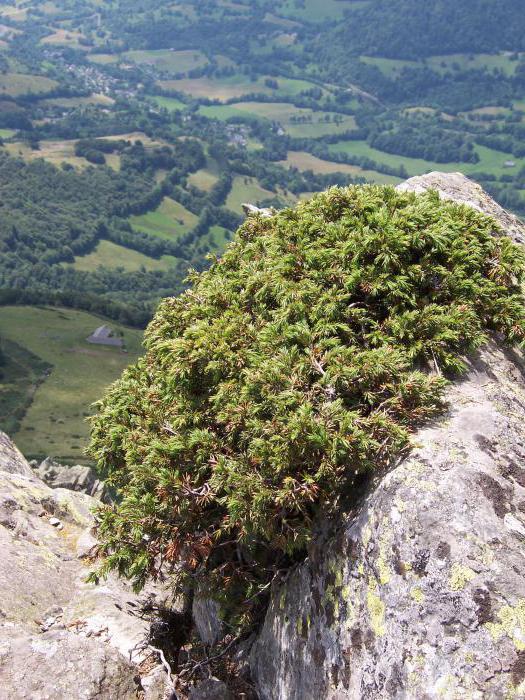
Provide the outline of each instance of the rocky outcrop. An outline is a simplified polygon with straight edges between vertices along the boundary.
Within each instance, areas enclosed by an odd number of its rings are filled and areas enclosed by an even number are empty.
[[[33,469],[36,475],[52,488],[64,488],[85,493],[104,502],[110,502],[110,493],[103,481],[99,480],[94,470],[88,466],[82,465],[69,466],[60,464],[52,458],[48,457],[39,464],[34,464]]]
[[[432,172],[425,175],[411,178],[397,187],[401,191],[412,191],[420,193],[430,189],[437,190],[442,198],[462,203],[491,216],[499,222],[506,235],[518,243],[525,243],[525,228],[520,220],[514,215],[504,209],[484,191],[482,187],[459,172],[453,173]]]
[[[450,387],[448,413],[415,435],[412,453],[387,473],[378,475],[355,511],[344,515],[329,538],[319,536],[312,544],[307,560],[291,572],[286,582],[274,590],[265,622],[251,653],[252,674],[262,700],[417,699],[504,699],[525,697],[525,365],[521,354],[500,348],[494,341],[473,359],[467,376]],[[523,226],[462,175],[433,174],[405,182],[404,189],[438,189],[443,196],[470,204],[494,216],[516,241],[525,240]]]
[[[97,501],[87,495],[60,488],[52,489],[37,477],[20,453],[4,433],[0,433],[0,696],[14,700],[44,699],[123,700],[140,697],[160,700],[165,696],[167,675],[158,673],[157,657],[144,647],[148,632],[148,623],[136,615],[141,601],[125,583],[111,578],[97,587],[84,581],[91,567],[86,557],[95,541],[90,531],[93,523],[91,510]]]

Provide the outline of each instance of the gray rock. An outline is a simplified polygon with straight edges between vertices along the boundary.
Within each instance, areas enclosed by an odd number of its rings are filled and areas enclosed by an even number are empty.
[[[377,475],[361,505],[340,518],[328,540],[320,536],[312,543],[307,560],[289,575],[288,580],[274,590],[265,622],[251,653],[251,669],[261,700],[362,700],[504,699],[525,697],[525,428],[525,368],[523,355],[490,344],[472,361],[467,376],[450,387],[448,414],[415,434],[412,453],[387,473]],[[405,188],[437,187],[444,195],[476,205],[499,219],[517,241],[524,230],[510,214],[499,215],[497,205],[463,176],[433,174],[406,182]]]
[[[189,692],[189,700],[234,700],[234,697],[225,684],[221,681],[215,678],[210,678],[200,683]]]
[[[33,471],[28,463],[21,453],[9,437],[4,433],[0,431],[0,470],[14,474],[19,474],[28,477],[33,477]]]
[[[271,208],[260,208],[252,204],[248,203],[242,203],[241,206],[244,212],[248,216],[253,216],[258,215],[264,218],[269,218],[275,214],[275,210]]]
[[[35,474],[52,488],[62,488],[85,493],[93,497],[106,502],[110,501],[110,495],[108,490],[103,481],[99,480],[94,470],[88,466],[82,465],[69,466],[60,464],[50,457],[48,457],[37,466],[32,467]]]
[[[202,642],[206,645],[215,645],[223,635],[223,625],[219,616],[220,608],[217,602],[211,599],[196,596],[193,602],[192,611],[193,621],[197,632]]]
[[[86,555],[96,542],[91,532],[94,521],[91,511],[99,502],[88,495],[61,488],[53,489],[36,477],[22,456],[6,436],[0,433],[1,456],[0,477],[0,697],[12,700],[71,700],[106,700],[136,698],[140,689],[141,663],[149,652],[140,650],[148,631],[148,623],[132,613],[140,606],[141,600],[126,583],[112,577],[97,586],[85,582],[91,564],[78,556]],[[159,698],[167,687],[167,675],[159,673],[144,697],[153,700]]]
[[[109,645],[101,645],[98,640],[80,637],[71,631],[61,629],[40,634],[28,636],[24,630],[3,627],[0,644],[0,696],[12,700],[71,700],[90,700],[95,698],[99,700],[137,700],[139,687],[134,679],[135,673],[133,665]]]
[[[525,226],[516,216],[504,209],[485,192],[482,187],[459,172],[453,173],[432,172],[427,174],[411,178],[396,188],[401,191],[414,191],[419,193],[431,189],[437,190],[443,199],[451,200],[468,205],[475,209],[491,216],[499,222],[506,234],[516,242],[525,243]]]

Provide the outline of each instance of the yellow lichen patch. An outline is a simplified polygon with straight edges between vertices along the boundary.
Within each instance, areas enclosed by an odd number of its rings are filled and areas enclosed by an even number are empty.
[[[409,486],[414,487],[419,485],[421,476],[425,473],[426,470],[425,465],[417,461],[412,462],[404,465],[404,470],[406,474],[404,481]]]
[[[407,505],[405,501],[398,497],[397,496],[394,500],[394,504],[395,508],[400,512],[398,513],[403,513],[407,510]]]
[[[419,604],[423,602],[425,597],[423,592],[419,587],[415,587],[411,589],[410,594],[413,600]]]
[[[465,697],[464,695],[459,696],[458,689],[457,679],[451,674],[447,674],[439,678],[436,683],[435,688],[438,697],[447,698],[445,699],[451,698],[450,699],[454,698]]]
[[[454,591],[462,590],[468,582],[475,578],[476,574],[472,569],[464,565],[458,563],[454,563],[451,568],[448,584],[450,589]]]
[[[348,585],[347,585],[342,588],[341,595],[343,600],[348,603],[351,601],[352,595],[352,588]]]
[[[379,556],[377,561],[377,565],[379,574],[379,581],[382,585],[386,585],[391,580],[391,571],[388,562],[388,557],[391,550],[392,542],[392,532],[388,518],[385,516],[382,521],[382,526],[379,538]]]
[[[377,582],[371,577],[368,584],[367,599],[367,605],[370,618],[370,626],[377,636],[383,636],[386,632],[384,624],[385,605],[377,593]]]
[[[497,616],[500,622],[489,622],[484,625],[494,641],[498,641],[505,636],[509,637],[513,642],[517,650],[521,651],[525,650],[525,599],[521,599],[514,607],[507,605],[504,606],[498,611]]]
[[[525,697],[525,679],[518,686],[510,685],[510,686],[506,695],[506,700],[521,699]]]
[[[363,547],[366,549],[370,541],[372,533],[369,525],[366,525],[362,533],[362,539]]]

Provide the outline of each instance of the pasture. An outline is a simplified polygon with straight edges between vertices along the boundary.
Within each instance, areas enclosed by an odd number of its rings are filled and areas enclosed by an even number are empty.
[[[38,103],[44,106],[54,106],[72,109],[86,106],[95,105],[109,107],[114,104],[114,100],[107,95],[94,93],[85,97],[66,97],[43,99]]]
[[[194,228],[198,221],[198,217],[187,209],[181,204],[168,197],[164,197],[164,199],[156,210],[139,216],[132,216],[129,220],[132,227],[145,233],[169,240],[175,240],[182,235]]]
[[[311,81],[277,76],[259,76],[256,80],[251,80],[244,75],[235,74],[227,77],[215,78],[204,77],[192,79],[188,78],[176,80],[161,80],[157,82],[164,90],[181,92],[192,96],[197,99],[207,99],[223,101],[240,98],[252,94],[273,95],[277,101],[279,97],[293,97],[318,86]],[[326,96],[327,90],[321,88],[322,94]]]
[[[18,432],[12,436],[27,457],[42,457],[50,455],[67,460],[84,460],[83,451],[88,441],[89,428],[85,418],[94,411],[90,405],[102,395],[105,388],[118,377],[124,368],[138,357],[141,351],[142,331],[127,328],[85,312],[68,309],[8,306],[0,308],[0,326],[3,338],[19,345],[52,367],[49,375],[36,391]],[[85,340],[94,329],[106,322],[117,332],[122,332],[127,352],[122,352],[119,348],[89,345]]]
[[[199,50],[190,50],[174,51],[170,49],[161,49],[157,50],[139,50],[129,51],[123,54],[123,58],[129,61],[139,64],[151,65],[158,70],[166,73],[177,74],[187,73],[193,69],[201,68],[209,63],[205,55]]]
[[[187,108],[187,105],[181,101],[175,98],[169,97],[159,96],[155,96],[151,98],[159,107],[169,110],[167,111],[181,111]]]
[[[211,190],[218,180],[218,176],[207,167],[189,175],[188,180],[188,184],[202,191],[207,192]]]
[[[52,45],[77,49],[84,50],[88,50],[88,46],[82,44],[81,40],[86,38],[79,32],[73,30],[59,29],[58,30],[42,39],[40,43],[43,45]]]
[[[19,97],[23,95],[36,94],[44,94],[50,92],[58,86],[57,82],[47,77],[21,73],[0,73],[0,96],[5,95],[12,97]]]
[[[105,267],[114,269],[121,268],[128,272],[138,271],[142,269],[150,271],[161,270],[165,270],[172,266],[176,259],[171,256],[163,256],[159,259],[155,259],[137,251],[130,249],[107,240],[101,240],[93,251],[83,256],[76,257],[74,263],[68,263],[68,265],[72,265],[75,269],[87,272],[94,272],[100,267]]]
[[[402,180],[393,176],[383,174],[373,170],[365,170],[358,166],[324,160],[317,157],[309,153],[301,151],[290,151],[285,161],[279,163],[285,167],[294,167],[301,171],[305,171],[310,170],[316,174],[325,174],[337,172],[344,173],[356,177],[364,177],[367,181],[381,184],[396,184]]]
[[[343,133],[354,129],[356,125],[354,117],[346,115],[337,115],[329,112],[315,111],[309,108],[300,108],[286,102],[268,102],[245,101],[227,105],[201,106],[199,110],[201,114],[210,118],[225,120],[241,115],[250,119],[265,119],[279,123],[288,134],[295,137],[314,138],[331,134]]]
[[[329,146],[329,150],[334,153],[340,152],[360,156],[365,156],[379,163],[394,167],[404,166],[409,176],[419,175],[434,170],[440,170],[446,172],[461,172],[467,175],[480,172],[486,172],[498,176],[516,173],[525,163],[525,159],[515,158],[509,154],[479,145],[474,146],[480,158],[479,163],[465,163],[461,162],[439,163],[417,158],[412,158],[384,152],[372,147],[364,141],[342,141]],[[505,163],[510,160],[516,164],[513,168],[506,167]]]
[[[94,63],[101,65],[107,65],[120,63],[121,59],[120,55],[116,54],[111,54],[101,53],[99,54],[90,54],[87,56],[88,60]]]
[[[242,203],[250,203],[256,205],[268,198],[276,197],[276,194],[262,187],[255,178],[238,175],[234,178],[231,190],[226,201],[226,207],[238,213],[242,213]]]
[[[75,146],[76,140],[50,141],[41,141],[39,149],[33,149],[25,143],[17,141],[4,144],[4,148],[10,155],[21,158],[28,162],[41,158],[58,167],[65,163],[72,166],[76,169],[82,169],[91,165],[86,159],[75,155]],[[106,165],[115,170],[120,170],[120,155],[115,153],[105,154]]]
[[[304,21],[315,22],[326,20],[340,20],[344,17],[345,11],[357,7],[366,7],[370,2],[370,0],[308,0],[303,3],[298,3],[294,0],[285,0],[279,4],[278,13],[289,17],[298,18]]]

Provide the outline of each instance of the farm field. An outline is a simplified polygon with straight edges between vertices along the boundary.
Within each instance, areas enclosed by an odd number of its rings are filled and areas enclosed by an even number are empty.
[[[191,50],[173,51],[169,49],[161,49],[159,50],[141,50],[129,51],[123,54],[122,57],[135,63],[151,65],[163,72],[171,73],[175,74],[186,73],[194,69],[200,68],[208,64],[209,62],[205,55],[200,51],[196,50]]]
[[[244,78],[234,76],[230,78],[214,79],[205,77],[192,79],[188,78],[175,80],[162,80],[158,81],[159,86],[164,90],[181,92],[190,95],[195,98],[225,101],[234,98],[239,98],[245,95],[253,93],[258,93],[271,94],[272,90],[263,84],[262,79],[252,82]]]
[[[492,70],[497,69],[509,76],[513,75],[518,64],[508,55],[502,54],[460,54],[440,55],[414,60],[395,59],[371,56],[362,56],[360,60],[364,63],[375,66],[385,75],[389,77],[398,77],[403,68],[427,66],[441,74],[452,71],[459,70],[463,71],[471,69],[484,69]]]
[[[121,59],[119,54],[107,54],[102,53],[98,54],[91,54],[87,56],[88,60],[92,62],[100,65],[104,65],[115,64],[119,63]]]
[[[66,163],[78,169],[86,168],[89,164],[88,161],[82,157],[76,156],[74,152],[75,141],[63,140],[65,141],[41,141],[39,150],[35,150],[25,143],[17,141],[5,144],[4,147],[10,155],[20,157],[29,162],[41,158],[51,163],[56,166]]]
[[[62,141],[40,141],[40,149],[33,149],[25,143],[16,141],[4,144],[4,147],[11,156],[20,157],[29,162],[33,160],[41,158],[49,162],[58,167],[65,163],[72,166],[77,169],[87,168],[90,164],[86,159],[75,155],[75,146],[76,140],[66,140]],[[120,155],[113,153],[105,154],[106,165],[115,170],[120,170]]]
[[[517,159],[506,153],[482,146],[476,144],[475,149],[481,160],[477,163],[464,163],[460,162],[446,163],[439,163],[387,153],[371,147],[364,141],[344,141],[329,145],[329,150],[333,153],[341,152],[359,156],[364,156],[372,159],[379,163],[394,167],[404,166],[409,176],[417,175],[434,170],[440,170],[446,172],[453,172],[458,171],[468,175],[472,173],[483,172],[499,175],[517,172],[525,163],[525,159]],[[510,160],[514,161],[516,165],[512,168],[505,167],[504,163]]]
[[[87,51],[89,47],[82,44],[81,40],[86,38],[79,32],[66,30],[67,29],[59,29],[54,33],[43,38],[40,43],[44,45],[53,45],[72,48]]]
[[[155,96],[151,98],[159,107],[167,109],[169,111],[180,111],[186,109],[187,105],[181,101],[175,98],[169,97],[159,96]]]
[[[518,62],[512,60],[510,55],[506,54],[482,54],[455,54],[439,56],[433,56],[425,60],[426,64],[438,72],[442,73],[459,68],[461,70],[476,69],[485,68],[491,70],[497,69],[509,76],[514,75]]]
[[[208,235],[208,239],[210,240],[212,247],[217,250],[222,252],[231,239],[232,233],[223,227],[215,225],[210,228]]]
[[[273,95],[276,99],[280,97],[293,97],[316,86],[315,83],[306,80],[275,76],[260,76],[253,81],[238,73],[228,77],[214,78],[205,77],[192,79],[188,78],[176,80],[160,80],[159,85],[166,90],[172,90],[186,93],[197,99],[205,98],[223,101],[238,98],[255,93]],[[328,91],[322,90],[323,95]],[[268,85],[267,81],[271,81]]]
[[[345,10],[358,6],[363,7],[369,4],[370,0],[309,0],[301,5],[293,0],[284,0],[279,7],[279,12],[284,15],[299,18],[303,20],[314,22],[326,19],[341,19],[344,15]]]
[[[27,16],[27,9],[16,5],[5,5],[0,8],[0,16],[3,16],[13,21],[18,22],[22,22],[26,20]]]
[[[341,133],[354,129],[356,125],[354,116],[340,115],[336,116],[332,113],[312,110],[308,108],[299,108],[289,103],[279,102],[264,102],[247,101],[226,105],[201,106],[199,112],[205,116],[222,120],[226,120],[232,117],[242,115],[254,119],[264,119],[279,122],[288,134],[295,137],[314,138],[326,135]],[[333,120],[338,119],[338,124]]]
[[[129,220],[131,224],[134,228],[147,234],[170,240],[176,240],[179,236],[184,234],[191,230],[198,223],[198,217],[194,214],[186,209],[183,205],[166,196],[157,209],[140,216],[132,216]]]
[[[5,95],[12,97],[17,97],[30,94],[44,94],[49,92],[58,86],[57,82],[47,77],[21,73],[0,73],[0,96]]]
[[[226,207],[238,213],[242,213],[242,203],[250,203],[256,205],[265,199],[274,197],[275,193],[269,191],[263,188],[255,178],[243,176],[236,176],[233,181],[231,190],[226,201]]]
[[[70,97],[50,98],[41,100],[39,104],[46,106],[55,106],[67,108],[73,108],[91,105],[110,106],[114,104],[114,100],[109,96],[101,94],[93,94],[86,97]]]
[[[370,56],[361,56],[360,61],[369,65],[375,66],[377,68],[385,75],[389,77],[398,77],[402,70],[407,67],[415,67],[421,64],[417,61],[398,59],[394,59]]]
[[[74,263],[66,263],[72,265],[75,269],[90,272],[96,271],[101,266],[112,268],[122,268],[126,271],[137,271],[143,268],[147,270],[165,270],[172,266],[175,260],[172,256],[163,256],[159,259],[155,259],[137,251],[130,249],[107,240],[101,240],[92,252],[84,256],[80,256],[76,258]]]
[[[319,158],[309,153],[300,151],[290,151],[286,160],[279,163],[287,167],[294,167],[302,171],[312,170],[315,174],[324,174],[336,172],[345,173],[357,177],[362,177],[371,182],[382,184],[395,184],[402,180],[394,176],[387,175],[373,170],[367,170],[357,166],[325,160]]]
[[[90,405],[103,394],[104,388],[117,378],[125,367],[136,359],[140,353],[142,332],[109,322],[89,313],[67,309],[13,306],[0,307],[0,326],[2,330],[2,337],[21,346],[52,367],[49,375],[36,390],[33,400],[21,424],[20,430],[12,436],[27,457],[41,457],[52,455],[61,459],[86,461],[83,451],[87,444],[89,427],[85,420],[86,416],[94,412]],[[108,323],[117,333],[122,331],[127,353],[118,348],[95,346],[86,342],[86,338],[102,323]]]
[[[218,180],[218,175],[208,168],[204,168],[193,173],[188,177],[188,184],[195,187],[200,190],[206,192],[210,191]]]

